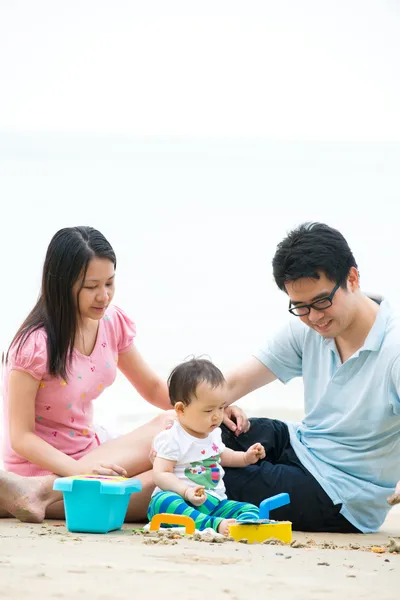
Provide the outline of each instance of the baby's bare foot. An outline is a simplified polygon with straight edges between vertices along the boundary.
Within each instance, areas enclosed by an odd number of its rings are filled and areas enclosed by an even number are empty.
[[[235,524],[236,520],[234,519],[224,519],[220,524],[218,527],[218,533],[219,533],[225,536],[229,536],[229,525]]]
[[[59,493],[53,492],[52,488],[55,476],[31,477],[23,477],[7,472],[0,470],[0,506],[21,521],[35,523],[39,523],[44,520],[46,508],[50,503],[59,498]]]

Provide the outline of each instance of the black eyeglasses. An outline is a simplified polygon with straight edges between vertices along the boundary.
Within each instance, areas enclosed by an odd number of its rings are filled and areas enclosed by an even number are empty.
[[[308,315],[310,312],[311,308],[315,310],[322,311],[328,309],[332,304],[333,298],[336,292],[339,288],[341,284],[337,284],[333,289],[330,295],[317,300],[310,304],[305,304],[301,305],[291,306],[292,302],[289,300],[289,312],[295,316],[299,316],[297,317]]]

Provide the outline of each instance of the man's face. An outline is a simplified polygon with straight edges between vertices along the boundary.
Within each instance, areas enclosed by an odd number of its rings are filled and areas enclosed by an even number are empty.
[[[349,276],[346,290],[341,287],[335,292],[332,301],[332,306],[324,310],[318,310],[311,308],[309,314],[299,317],[303,323],[316,331],[325,338],[335,338],[339,336],[350,326],[354,316],[355,306],[355,300],[354,293],[358,288],[358,274],[356,269],[352,269]],[[289,281],[284,284],[293,308],[295,305],[311,304],[314,302],[330,295],[335,286],[335,282],[330,281],[322,271],[319,279],[303,278],[293,281]]]

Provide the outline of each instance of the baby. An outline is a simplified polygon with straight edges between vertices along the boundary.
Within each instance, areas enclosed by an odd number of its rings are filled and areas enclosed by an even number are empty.
[[[222,422],[228,393],[226,381],[221,371],[209,361],[204,359],[192,359],[177,366],[172,372],[168,380],[170,400],[176,411],[177,419],[171,428],[158,434],[154,441],[154,449],[157,455],[153,464],[154,481],[157,486],[153,493],[147,514],[150,520],[156,513],[168,513],[190,516],[195,522],[196,528],[200,530],[210,527],[224,535],[229,535],[229,525],[238,518],[242,520],[259,518],[259,508],[251,504],[227,500],[223,481],[224,467],[242,467],[252,464],[265,457],[264,447],[259,443],[254,444],[245,452],[234,451],[225,447],[222,441],[220,426]]]

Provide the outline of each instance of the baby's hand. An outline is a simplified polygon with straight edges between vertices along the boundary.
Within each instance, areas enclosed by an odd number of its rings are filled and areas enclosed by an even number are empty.
[[[196,486],[194,487],[188,487],[185,492],[184,499],[189,502],[195,506],[200,506],[206,501],[207,497],[204,490],[204,486]]]
[[[258,460],[264,459],[266,455],[264,447],[260,443],[256,443],[249,447],[245,454],[245,456],[246,464],[249,465],[254,464],[258,462]]]

